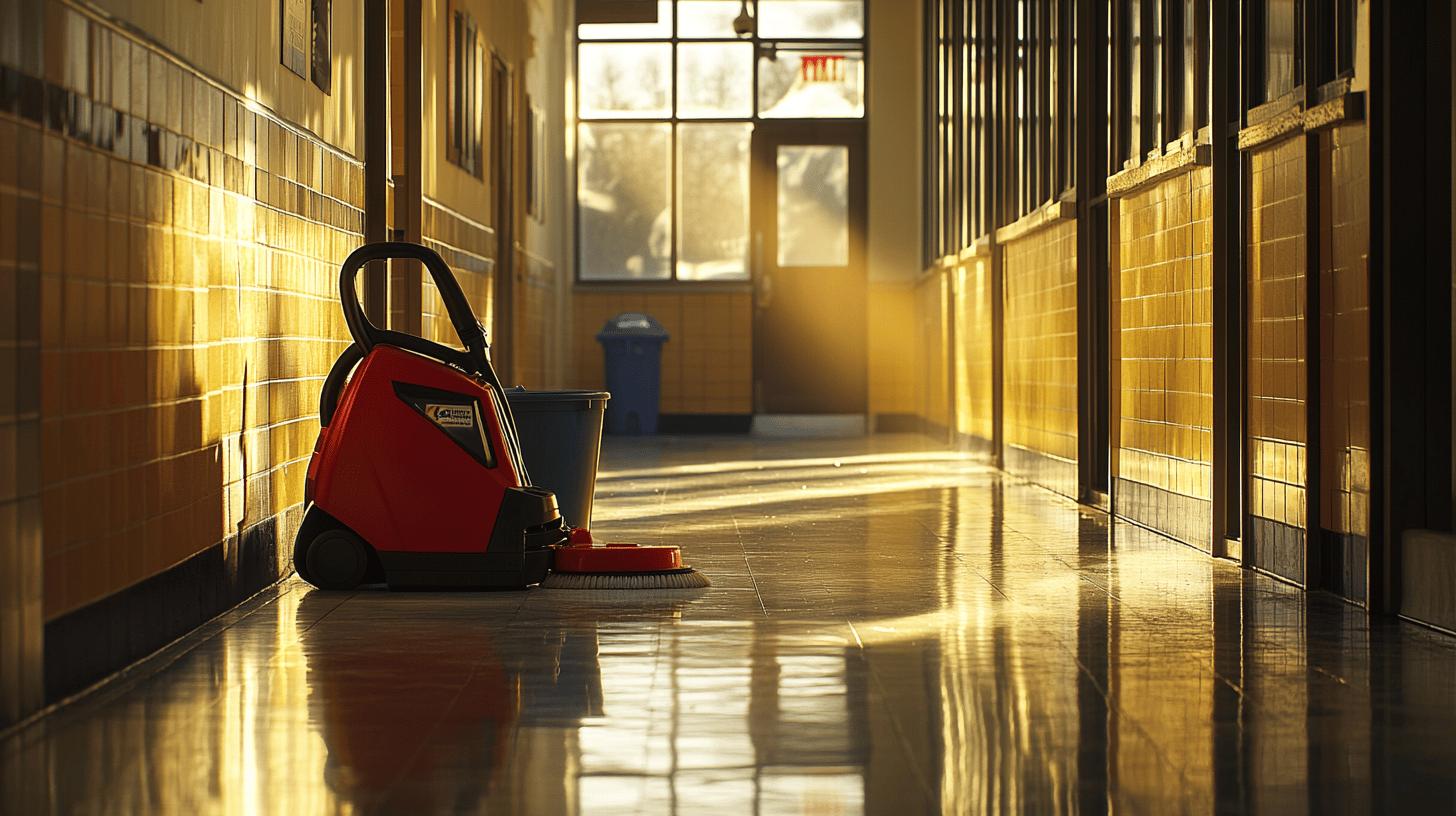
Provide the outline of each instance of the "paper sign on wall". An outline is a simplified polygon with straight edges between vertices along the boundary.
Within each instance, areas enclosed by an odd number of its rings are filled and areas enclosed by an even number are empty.
[[[296,75],[304,78],[308,77],[308,53],[309,29],[308,0],[281,0],[281,63]]]
[[[801,79],[806,82],[821,82],[836,83],[843,82],[846,76],[845,57],[841,55],[806,55],[801,58]]]

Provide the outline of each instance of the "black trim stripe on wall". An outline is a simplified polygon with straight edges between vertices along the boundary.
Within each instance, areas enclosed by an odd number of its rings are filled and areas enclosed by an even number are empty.
[[[246,529],[241,535],[219,542],[171,568],[95,602],[47,622],[44,633],[45,702],[52,703],[75,693],[143,658],[292,573],[282,562],[289,542],[279,540],[279,535],[295,529],[302,508],[296,506],[280,516],[275,516]]]

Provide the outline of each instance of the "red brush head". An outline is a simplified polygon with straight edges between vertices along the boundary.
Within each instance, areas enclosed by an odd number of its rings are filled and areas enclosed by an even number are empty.
[[[574,531],[571,545],[556,549],[553,571],[563,573],[643,573],[684,569],[679,547],[670,545],[656,545],[610,544],[602,546],[594,546],[588,543],[578,544]],[[585,538],[590,542],[589,532]]]

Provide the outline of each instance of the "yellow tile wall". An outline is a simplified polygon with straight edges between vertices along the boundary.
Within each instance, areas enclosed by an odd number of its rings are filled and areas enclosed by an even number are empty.
[[[993,343],[991,265],[989,259],[980,258],[957,267],[954,274],[954,311],[956,344],[955,348],[956,428],[958,433],[990,440],[993,436]]]
[[[1117,512],[1192,543],[1207,546],[1212,533],[1210,521],[1212,441],[1212,169],[1204,167],[1173,177],[1119,200],[1118,234],[1114,248],[1119,278],[1117,292],[1119,438]],[[1194,499],[1196,504],[1180,501],[1178,497]]]
[[[1248,461],[1247,512],[1253,518],[1297,529],[1306,525],[1306,358],[1305,140],[1295,137],[1249,154],[1249,219],[1247,277],[1247,426],[1246,453]],[[1255,525],[1255,534],[1265,542],[1255,541],[1253,559],[1258,565],[1298,581],[1303,581],[1302,553],[1292,543],[1280,543]]]
[[[425,244],[436,251],[451,268],[478,320],[485,327],[494,352],[493,313],[496,242],[489,227],[453,211],[427,198],[424,203],[423,235]],[[460,343],[431,277],[425,272],[422,276],[422,309],[421,334],[428,339],[459,348]]]
[[[44,616],[48,620],[120,590],[264,522],[274,522],[282,571],[302,495],[304,470],[317,430],[317,389],[347,337],[335,295],[338,262],[360,241],[361,165],[308,134],[261,111],[112,26],[52,2],[46,15],[48,63],[73,67],[48,79],[70,90],[96,127],[78,120],[45,129],[25,117],[0,116],[36,189],[41,311],[41,503],[44,526]],[[108,127],[120,112],[126,128]]]
[[[524,277],[525,285],[522,294],[521,316],[515,329],[517,336],[515,384],[523,384],[531,388],[552,388],[562,385],[562,378],[555,362],[567,339],[567,326],[560,325],[556,303],[564,294],[560,286],[557,268],[547,260],[523,253],[518,253],[526,269]]]
[[[659,320],[671,337],[663,347],[661,406],[662,413],[695,414],[747,414],[752,412],[752,294],[747,291],[678,292],[619,289],[597,290],[578,288],[573,294],[571,387],[600,388],[604,386],[603,351],[595,336],[609,318],[621,312],[644,312]]]
[[[1320,206],[1321,332],[1320,457],[1321,527],[1342,534],[1363,537],[1369,534],[1369,502],[1370,480],[1368,239],[1369,233],[1369,174],[1365,125],[1361,124],[1335,128],[1320,135],[1321,199]]]
[[[869,285],[867,338],[869,367],[868,380],[870,412],[877,416],[893,415],[906,416],[919,414],[922,399],[923,383],[918,365],[912,361],[921,360],[919,332],[907,331],[905,327],[918,325],[919,318],[915,284],[904,281],[871,281]]]
[[[22,129],[14,120],[0,115],[0,543],[0,667],[0,728],[41,705],[44,691],[41,664],[43,652],[42,590],[43,584],[43,543],[41,539],[39,373],[39,277],[37,243],[40,204],[36,166],[20,167]],[[33,157],[39,138],[27,127],[24,138]]]
[[[1076,223],[1060,222],[1003,246],[1005,323],[1004,442],[1008,448],[1015,447],[1060,464],[1075,463],[1077,452]],[[1025,473],[1050,487],[1071,496],[1077,492],[1075,468],[1053,467],[1050,472]],[[1025,471],[1008,450],[1007,468]]]
[[[949,275],[945,270],[936,270],[920,279],[916,287],[919,344],[918,364],[921,386],[917,391],[920,398],[917,413],[935,429],[948,428],[951,422],[948,386],[948,333],[947,314]]]

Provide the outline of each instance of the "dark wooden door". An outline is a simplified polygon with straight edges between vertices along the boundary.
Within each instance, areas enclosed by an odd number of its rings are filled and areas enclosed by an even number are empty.
[[[866,318],[867,286],[865,251],[867,212],[864,127],[862,122],[759,122],[753,136],[752,216],[753,233],[755,412],[771,414],[866,414],[867,408]]]

